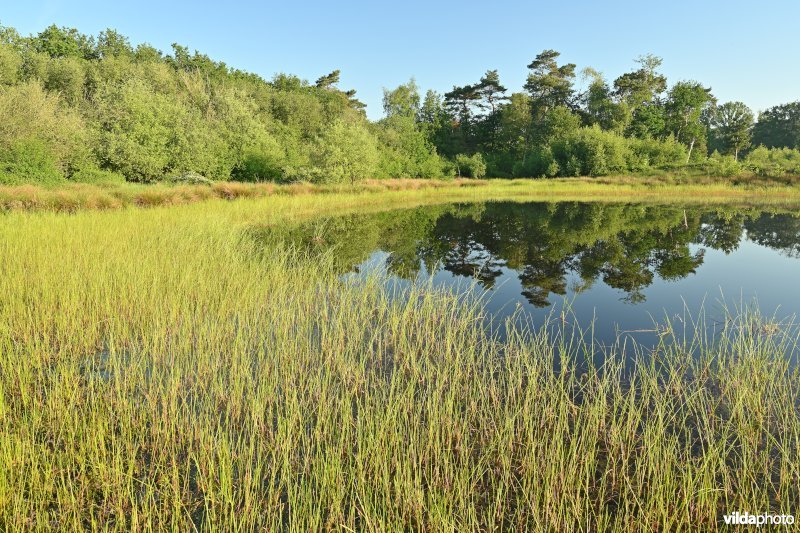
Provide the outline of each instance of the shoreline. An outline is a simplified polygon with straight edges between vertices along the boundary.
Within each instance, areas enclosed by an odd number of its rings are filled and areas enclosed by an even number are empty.
[[[101,186],[75,183],[52,188],[32,185],[0,187],[0,212],[25,211],[75,212],[82,210],[105,210],[131,207],[146,208],[183,205],[214,200],[258,199],[296,196],[344,194],[354,196],[366,194],[405,192],[416,193],[433,193],[437,197],[451,194],[457,197],[488,199],[492,197],[571,201],[623,201],[650,202],[663,200],[699,203],[715,203],[778,204],[800,206],[800,187],[763,180],[753,180],[747,183],[735,182],[722,178],[710,178],[703,182],[689,183],[674,182],[669,176],[642,178],[626,176],[596,178],[516,179],[473,180],[464,178],[446,181],[421,179],[393,180],[368,180],[352,185],[318,185],[306,183],[279,184],[269,183],[253,184],[234,182],[219,182],[212,185],[161,185],[130,184],[111,186]]]

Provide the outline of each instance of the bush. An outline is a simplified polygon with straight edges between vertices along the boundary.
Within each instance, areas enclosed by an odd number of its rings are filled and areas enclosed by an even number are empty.
[[[420,164],[420,178],[433,179],[444,179],[452,177],[452,173],[448,173],[448,169],[444,159],[435,152],[435,149],[432,149],[431,156],[423,160]]]
[[[99,185],[123,184],[126,181],[123,175],[115,172],[90,167],[81,169],[70,176],[70,180],[75,182]]]
[[[132,79],[120,87],[105,85],[98,88],[96,113],[100,129],[99,157],[115,170],[123,174],[128,181],[145,182],[157,181],[172,173],[195,172],[213,179],[228,180],[235,162],[227,141],[222,138],[216,124],[186,102],[179,95],[158,93],[140,79]]]
[[[19,72],[22,64],[22,60],[19,54],[11,46],[4,44],[0,44],[0,85],[12,85],[17,82]]]
[[[648,139],[629,139],[630,152],[628,158],[628,166],[629,170],[634,171],[645,170],[652,167],[659,168],[669,168],[678,165],[685,165],[688,154],[686,147],[669,136],[666,140]]]
[[[358,180],[372,177],[377,169],[379,157],[378,148],[374,138],[364,126],[355,121],[337,120],[327,129],[319,139],[316,147],[314,160],[316,167],[310,170],[307,176],[311,181],[319,183],[339,183],[347,181],[353,183]]]
[[[498,153],[487,153],[485,157],[487,168],[487,175],[498,178],[510,178],[514,176],[514,169],[517,163],[516,159],[512,153],[506,152],[500,152]]]
[[[91,154],[88,149],[89,139],[84,124],[75,110],[63,107],[63,102],[58,96],[47,94],[38,83],[27,83],[11,87],[0,87],[0,145],[0,149],[13,152],[19,150],[26,153],[33,147],[16,146],[17,143],[37,143],[37,150],[46,150],[48,160],[52,162],[61,176],[67,176],[76,169],[91,165]]]
[[[552,151],[548,145],[535,148],[526,154],[525,157],[514,165],[513,174],[516,177],[553,177],[559,174],[559,167],[553,156]]]
[[[774,148],[770,149],[763,146],[759,146],[748,154],[743,163],[744,167],[759,176],[766,177],[781,177],[787,174],[797,175],[800,174],[800,150],[785,148]]]
[[[716,150],[707,160],[705,166],[706,171],[709,175],[719,177],[735,177],[742,174],[743,168],[741,164],[731,155],[720,155]]]
[[[48,62],[46,72],[44,76],[44,88],[53,93],[57,93],[71,105],[75,105],[83,98],[85,74],[83,66],[80,60],[73,58],[59,58]]]
[[[534,175],[553,175],[557,172],[560,176],[600,176],[618,173],[643,171],[652,168],[668,168],[685,164],[687,156],[686,148],[671,137],[665,140],[626,138],[614,132],[602,130],[597,125],[577,130],[553,142],[549,150],[539,148],[534,154],[529,165],[536,168]]]
[[[599,176],[626,171],[628,167],[629,149],[626,139],[612,132],[602,130],[597,126],[582,128],[553,143],[551,148],[555,160],[559,166],[561,176],[576,176],[580,175]]]
[[[231,173],[231,179],[244,182],[256,182],[271,181],[280,179],[283,175],[282,169],[277,159],[274,155],[268,154],[260,151],[247,150],[243,156],[241,161],[236,165]]]
[[[471,156],[467,156],[466,154],[460,154],[456,155],[455,160],[458,175],[468,177],[480,179],[486,175],[486,164],[481,154],[477,153]]]
[[[62,175],[51,152],[43,141],[35,138],[20,139],[7,148],[0,148],[0,184],[7,185],[14,185],[26,183],[49,184],[58,182],[63,179]]]
[[[443,176],[442,162],[436,151],[426,138],[425,134],[420,130],[413,116],[401,115],[392,115],[375,124],[371,129],[378,139],[380,155],[378,169],[379,177],[394,178],[438,178]]]

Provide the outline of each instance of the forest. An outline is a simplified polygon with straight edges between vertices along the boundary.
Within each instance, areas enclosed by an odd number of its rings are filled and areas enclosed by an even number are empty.
[[[233,68],[175,43],[167,54],[147,44],[132,45],[130,39],[109,28],[93,37],[74,29],[52,25],[35,35],[23,36],[13,28],[0,25],[0,185],[83,183],[164,182],[207,183],[214,181],[348,183],[367,178],[523,177],[528,178],[679,172],[724,176],[749,175],[780,177],[800,174],[800,101],[772,107],[756,115],[743,102],[718,102],[711,89],[696,81],[669,82],[659,71],[663,60],[650,54],[637,58],[632,69],[610,81],[594,69],[562,62],[557,51],[544,49],[529,63],[527,82],[516,92],[504,87],[496,70],[490,70],[472,85],[455,86],[448,92],[421,91],[414,80],[383,92],[384,118],[370,122],[355,91],[339,87],[338,69],[311,82],[284,73],[268,79]]]

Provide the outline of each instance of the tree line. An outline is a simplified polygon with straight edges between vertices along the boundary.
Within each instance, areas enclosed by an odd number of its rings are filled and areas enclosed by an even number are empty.
[[[640,56],[634,69],[608,82],[598,71],[560,62],[559,52],[545,49],[529,64],[526,85],[514,93],[504,87],[496,70],[489,70],[478,81],[441,94],[429,90],[423,95],[413,80],[383,93],[384,118],[370,122],[354,90],[340,88],[340,71],[332,71],[312,83],[288,74],[278,74],[268,81],[175,43],[167,54],[147,44],[132,45],[128,38],[110,29],[93,36],[53,25],[35,35],[22,36],[11,27],[0,26],[0,184],[77,182],[133,182],[218,180],[344,182],[367,178],[522,177],[589,176],[691,167],[728,175],[745,170],[771,176],[800,173],[800,101],[774,107],[757,116],[742,102],[718,103],[709,88],[696,81],[678,81],[669,87],[658,56]]]

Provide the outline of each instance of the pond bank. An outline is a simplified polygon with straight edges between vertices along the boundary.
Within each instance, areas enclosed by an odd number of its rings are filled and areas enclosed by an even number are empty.
[[[306,183],[282,184],[251,184],[235,182],[219,182],[212,185],[153,185],[133,184],[102,186],[75,183],[52,188],[30,185],[0,188],[0,211],[35,210],[72,212],[85,209],[115,209],[127,207],[149,207],[182,205],[216,199],[228,200],[262,198],[282,196],[380,193],[402,191],[422,191],[435,194],[464,193],[479,200],[492,195],[544,200],[597,201],[662,201],[671,199],[700,202],[790,203],[800,204],[800,187],[793,184],[760,179],[742,180],[702,177],[682,181],[666,175],[646,177],[623,176],[595,178],[583,178],[492,180],[457,179],[448,181],[411,179],[405,180],[366,180],[353,185],[317,185]]]

